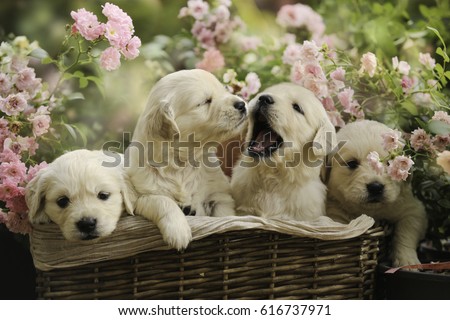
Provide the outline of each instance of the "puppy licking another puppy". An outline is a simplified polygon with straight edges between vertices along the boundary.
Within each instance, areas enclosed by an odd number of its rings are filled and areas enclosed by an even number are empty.
[[[271,218],[286,218],[298,220],[312,220],[325,214],[326,186],[320,181],[320,172],[324,157],[333,148],[336,139],[335,130],[328,118],[323,106],[311,91],[291,83],[283,83],[271,87],[256,96],[249,104],[249,122],[246,140],[246,151],[242,158],[233,169],[231,184],[233,196],[236,202],[238,214],[248,214]]]
[[[191,239],[191,231],[185,215],[214,216],[223,216],[234,215],[235,204],[232,198],[228,179],[222,171],[214,150],[219,144],[236,135],[242,130],[246,121],[246,103],[240,98],[228,92],[220,82],[210,73],[203,70],[195,69],[175,72],[164,77],[155,85],[150,93],[147,105],[140,117],[134,132],[132,142],[125,154],[130,159],[130,166],[127,171],[139,195],[136,205],[136,212],[154,222],[159,228],[166,243],[171,247],[178,249],[186,248]]]
[[[29,210],[29,218],[31,223],[44,223],[52,221],[60,227],[65,238],[69,240],[87,240],[111,234],[123,212],[133,214],[135,195],[132,187],[128,181],[123,168],[123,163],[118,163],[119,154],[113,156],[102,151],[77,150],[66,153],[55,160],[46,168],[41,170],[28,184],[26,188],[26,200]]]
[[[345,142],[337,154],[329,158],[327,166],[323,168],[323,178],[328,187],[327,215],[335,220],[346,223],[362,214],[366,214],[378,220],[386,220],[395,224],[395,230],[393,239],[391,256],[393,266],[411,265],[420,263],[417,256],[416,249],[420,240],[424,237],[427,226],[427,220],[424,207],[421,202],[414,197],[409,183],[394,181],[385,173],[378,175],[369,165],[367,157],[370,152],[375,151],[383,158],[388,155],[382,145],[382,134],[392,130],[383,124],[373,121],[366,120],[348,124],[337,133],[338,141]]]

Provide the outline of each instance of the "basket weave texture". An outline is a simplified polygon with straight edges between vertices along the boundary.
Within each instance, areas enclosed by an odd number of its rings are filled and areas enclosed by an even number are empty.
[[[179,252],[166,247],[156,226],[141,217],[126,217],[120,220],[113,235],[96,240],[73,242],[65,241],[56,225],[37,226],[31,236],[31,250],[37,271],[37,292],[40,299],[369,299],[373,297],[375,272],[380,239],[385,235],[382,227],[372,227],[374,220],[364,215],[346,225],[335,223],[325,217],[319,221],[309,223],[275,220],[247,216],[218,218],[202,217],[187,217],[193,231],[193,240],[186,250]]]

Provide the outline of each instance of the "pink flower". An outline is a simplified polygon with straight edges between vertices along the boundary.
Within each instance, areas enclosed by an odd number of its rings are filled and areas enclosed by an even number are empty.
[[[121,23],[115,20],[111,20],[106,23],[105,36],[108,40],[111,45],[112,46],[118,49],[124,49],[131,39],[132,37],[132,30],[129,25]]]
[[[450,144],[450,134],[445,134],[447,135],[436,135],[436,136],[432,138],[433,149],[434,149],[441,152],[445,150]]]
[[[447,174],[450,174],[450,151],[446,150],[441,153],[439,153],[437,158],[436,160],[437,164],[441,166]]]
[[[12,116],[16,116],[21,112],[25,110],[25,109],[28,105],[27,101],[22,93],[17,93],[19,94],[11,94],[7,97],[4,99],[0,99],[0,110],[2,111],[7,115]]]
[[[98,22],[97,16],[81,7],[78,11],[72,11],[71,16],[75,21],[74,28],[87,40],[91,41],[96,39],[103,35],[105,31],[105,27],[104,24]]]
[[[335,106],[334,102],[332,98],[328,96],[321,100],[323,107],[324,105],[325,110],[330,111],[332,112],[337,110]]]
[[[189,0],[187,4],[188,9],[191,16],[195,18],[197,20],[201,20],[209,11],[209,5],[208,3],[203,1],[204,0]]]
[[[429,106],[432,102],[432,98],[430,94],[429,93],[417,92],[412,95],[412,99],[414,103],[420,106]]]
[[[447,112],[443,111],[435,111],[434,116],[433,114],[432,120],[441,121],[442,121],[450,125],[450,116]]]
[[[381,161],[380,160],[379,154],[375,151],[373,151],[369,153],[367,157],[367,160],[370,166],[378,175],[382,175],[384,171],[384,167]]]
[[[419,62],[423,65],[428,69],[430,70],[434,69],[435,65],[435,59],[431,58],[430,54],[428,53],[422,54],[424,53],[419,53]]]
[[[109,21],[113,21],[118,23],[121,24],[126,25],[131,29],[129,30],[133,30],[133,28],[132,19],[121,9],[116,5],[110,3],[106,3],[103,7],[102,13],[107,17]]]
[[[417,151],[422,150],[428,150],[432,147],[431,138],[426,132],[426,131],[421,128],[420,128],[413,131],[411,136],[410,138],[410,142],[413,149]]]
[[[347,110],[351,108],[352,106],[353,100],[354,90],[350,88],[347,88],[339,92],[337,96],[343,108]]]
[[[225,21],[229,20],[230,16],[230,12],[227,6],[223,5],[219,5],[215,11],[215,15],[218,21]]]
[[[5,224],[11,232],[25,234],[30,233],[32,228],[27,215],[26,213],[18,213],[11,211],[7,213],[7,220]]]
[[[6,205],[10,211],[16,212],[25,213],[29,210],[28,209],[25,199],[25,193],[24,188],[20,188],[23,190],[19,196],[13,198],[6,201]]]
[[[248,73],[245,79],[246,85],[242,88],[240,93],[245,100],[249,100],[250,96],[256,94],[259,90],[261,86],[261,83],[259,78],[257,74],[253,72],[249,72],[251,73]]]
[[[20,71],[15,78],[15,84],[18,89],[22,91],[29,91],[33,92],[40,84],[41,80],[36,78],[34,69],[30,68],[25,68]]]
[[[121,63],[120,62],[120,53],[116,48],[112,47],[108,47],[108,48],[104,50],[100,57],[100,63],[101,67],[108,71],[116,70],[116,69],[120,67]]]
[[[22,190],[23,188],[17,186],[17,183],[10,179],[2,179],[1,183],[0,184],[0,200],[5,202],[8,200],[12,199],[21,195],[22,194]]]
[[[301,46],[298,44],[294,43],[287,46],[283,53],[282,60],[284,64],[287,64],[292,65],[301,58]]]
[[[414,87],[415,83],[414,79],[409,77],[405,75],[402,77],[401,84],[402,88],[404,93],[407,94],[410,92],[413,87]]]
[[[122,54],[128,59],[134,59],[140,54],[139,49],[141,45],[141,40],[137,36],[133,36],[126,46],[125,49],[122,50]]]
[[[207,71],[212,72],[222,69],[225,65],[225,61],[223,56],[222,54],[218,49],[214,48],[209,48],[204,52],[203,56],[203,60],[201,61],[196,64],[196,68],[202,69]]]
[[[10,79],[7,74],[3,73],[0,73],[0,93],[4,93],[3,94],[7,93],[11,90],[12,86]]]
[[[302,15],[301,8],[297,6],[293,5],[285,5],[280,8],[280,9],[277,14],[276,20],[279,25],[286,28],[287,27],[300,27],[304,22]]]
[[[311,63],[317,60],[317,62],[323,59],[322,53],[320,51],[320,46],[319,48],[315,42],[316,41],[304,41],[300,49],[300,55],[301,60],[305,63]]]
[[[312,76],[308,76],[303,79],[303,86],[311,91],[315,94],[315,96],[321,99],[327,96],[328,96],[328,88],[327,84],[326,79],[318,78],[316,78]]]
[[[393,59],[392,57],[392,62],[394,70],[398,70],[400,74],[408,75],[411,68],[409,64],[405,61],[400,61],[399,63],[398,57],[394,57]]]
[[[374,54],[370,52],[363,54],[363,55],[360,60],[361,62],[361,66],[360,73],[367,72],[369,76],[369,77],[373,77],[376,71],[377,65],[377,60],[375,54]]]
[[[44,161],[34,166],[30,166],[30,167],[28,170],[27,179],[26,179],[28,182],[32,180],[40,170],[44,169],[49,166],[48,165],[47,162]]]
[[[345,75],[346,71],[341,67],[337,67],[330,75],[330,78],[336,81],[339,81],[344,82],[345,80]]]
[[[0,164],[0,179],[1,179],[3,183],[5,180],[9,180],[14,183],[20,183],[24,181],[26,177],[26,167],[24,163],[20,162],[14,162],[10,163],[4,162]]]
[[[49,115],[36,115],[31,118],[30,121],[32,123],[33,129],[33,134],[37,137],[38,137],[48,132],[49,126],[50,128],[51,119]]]
[[[18,162],[20,161],[20,157],[10,149],[8,148],[4,148],[2,152],[0,154],[0,162]]]
[[[410,157],[402,156],[398,156],[391,160],[388,161],[389,165],[387,168],[387,172],[393,180],[398,181],[404,181],[408,178],[410,169],[414,163],[411,159]]]
[[[383,142],[383,149],[389,152],[395,150],[404,146],[404,142],[400,141],[401,135],[402,135],[400,131],[391,129],[387,132],[382,134]]]
[[[298,62],[295,62],[291,70],[291,77],[290,77],[292,82],[301,85],[303,81],[304,75],[304,68],[301,61],[296,61]]]

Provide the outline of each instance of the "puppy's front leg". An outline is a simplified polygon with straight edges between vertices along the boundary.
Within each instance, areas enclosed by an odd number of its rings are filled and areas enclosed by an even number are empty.
[[[191,229],[184,214],[175,202],[171,199],[169,197],[157,195],[141,195],[136,202],[136,213],[143,216],[157,225],[162,235],[165,242],[172,248],[179,250],[183,249],[187,247],[192,238]]]
[[[416,250],[420,240],[424,237],[427,226],[427,217],[422,205],[419,201],[413,201],[414,204],[405,210],[406,214],[398,220],[395,225],[395,231],[393,239],[393,244],[391,257],[393,266],[396,267],[410,265],[420,264]]]

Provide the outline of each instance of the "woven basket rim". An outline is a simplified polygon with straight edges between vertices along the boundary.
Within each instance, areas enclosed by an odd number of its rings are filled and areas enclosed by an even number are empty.
[[[147,251],[170,250],[164,242],[158,228],[151,222],[140,216],[127,216],[120,219],[114,232],[109,236],[93,240],[83,241],[68,241],[64,239],[58,226],[54,224],[34,225],[30,238],[30,247],[36,269],[45,271],[56,269],[80,266],[97,262],[130,257]],[[374,220],[366,215],[362,215],[347,224],[337,223],[327,217],[322,217],[312,222],[304,222],[291,220],[269,219],[253,216],[205,217],[186,217],[192,229],[193,241],[198,241],[211,235],[233,232],[255,233],[259,231],[274,232],[299,237],[326,240],[341,240],[357,237],[368,231],[374,224]]]

